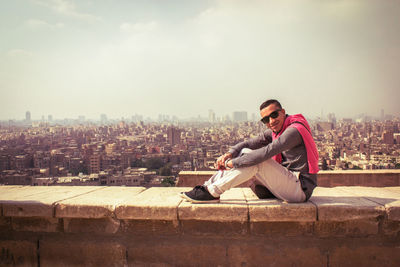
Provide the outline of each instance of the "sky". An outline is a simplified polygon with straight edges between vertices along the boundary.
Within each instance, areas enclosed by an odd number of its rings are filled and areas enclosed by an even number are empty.
[[[336,117],[350,117],[363,113],[380,118],[382,108],[386,114],[400,116],[400,1],[342,0],[323,1],[309,0],[290,1],[232,0],[118,0],[0,0],[0,120],[23,119],[26,111],[30,111],[34,120],[50,114],[55,118],[76,118],[81,115],[98,120],[103,112],[110,118],[128,117],[137,114],[155,118],[161,113],[184,118],[206,116],[211,108],[220,117],[238,110],[258,114],[260,103],[271,98],[278,99],[289,114],[302,113],[306,116],[313,117],[335,113]]]

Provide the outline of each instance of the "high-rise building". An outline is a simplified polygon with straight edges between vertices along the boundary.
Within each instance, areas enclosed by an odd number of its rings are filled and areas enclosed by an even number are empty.
[[[214,123],[216,119],[215,114],[215,112],[214,111],[210,109],[209,112],[209,122]]]
[[[248,120],[247,116],[247,112],[245,111],[236,111],[234,112],[233,113],[233,121],[236,122],[244,122]]]
[[[181,135],[181,131],[178,129],[174,127],[168,127],[167,134],[168,143],[171,145],[180,144],[181,140],[180,135]]]
[[[30,122],[31,120],[31,115],[30,111],[26,111],[25,118],[26,122]]]
[[[394,143],[394,136],[393,131],[387,131],[385,130],[382,134],[382,140],[384,144],[393,145]]]
[[[92,173],[98,173],[100,172],[101,156],[98,154],[94,154],[89,157],[89,172]]]

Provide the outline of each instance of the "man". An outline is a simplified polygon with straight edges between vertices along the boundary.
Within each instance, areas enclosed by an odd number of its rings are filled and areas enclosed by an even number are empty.
[[[304,202],[310,198],[316,185],[316,178],[318,170],[318,153],[307,121],[301,114],[287,115],[278,100],[270,99],[261,104],[260,108],[261,120],[269,129],[259,136],[239,143],[234,146],[226,153],[218,158],[215,165],[220,170],[201,186],[197,186],[190,191],[182,193],[181,196],[193,203],[208,203],[219,202],[220,195],[227,190],[249,180],[254,179],[251,188],[259,198],[267,198],[274,197],[289,202]]]

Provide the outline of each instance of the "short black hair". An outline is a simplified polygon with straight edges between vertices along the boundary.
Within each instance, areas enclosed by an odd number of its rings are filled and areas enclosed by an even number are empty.
[[[272,104],[276,104],[279,108],[280,109],[282,109],[282,107],[279,101],[274,99],[270,99],[264,102],[260,105],[260,110],[261,110]]]

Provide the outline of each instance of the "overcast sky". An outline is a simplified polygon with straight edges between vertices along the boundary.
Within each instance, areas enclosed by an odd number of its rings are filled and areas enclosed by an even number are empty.
[[[325,1],[248,1],[132,0],[0,0],[0,120],[23,119],[27,110],[31,111],[33,120],[52,114],[54,118],[76,118],[80,115],[98,119],[103,112],[110,118],[129,117],[137,113],[155,118],[160,114],[176,115],[181,118],[207,116],[210,108],[219,116],[242,110],[258,114],[259,104],[268,98],[278,98],[289,113],[301,113],[311,117],[335,113],[337,117],[349,117],[362,113],[379,117],[382,108],[386,114],[400,115],[400,1],[353,1],[349,0]]]

